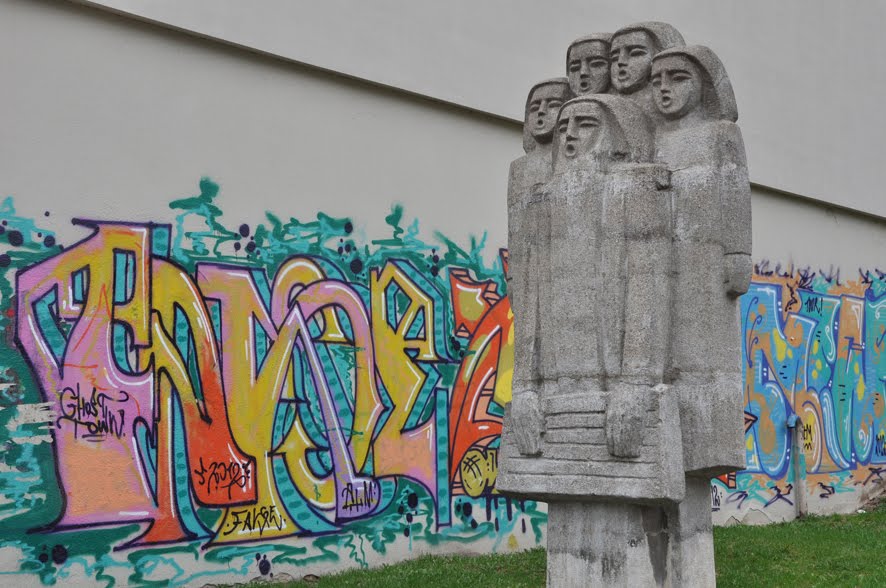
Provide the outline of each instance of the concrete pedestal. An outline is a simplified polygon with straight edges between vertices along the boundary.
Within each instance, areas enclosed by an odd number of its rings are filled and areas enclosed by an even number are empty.
[[[669,537],[665,510],[657,506],[642,506],[620,503],[548,503],[547,588],[585,588],[593,586],[621,586],[628,587],[663,586],[667,578],[667,568]]]
[[[687,479],[687,497],[677,506],[612,503],[550,502],[548,509],[547,588],[628,587],[633,588],[659,586],[713,587],[716,583],[711,519],[709,481],[700,479]]]

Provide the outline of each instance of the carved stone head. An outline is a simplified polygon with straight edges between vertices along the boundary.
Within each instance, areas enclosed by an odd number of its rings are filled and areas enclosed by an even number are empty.
[[[664,51],[654,57],[652,69],[653,98],[657,109],[668,119],[675,120],[690,117],[706,120],[727,120],[735,122],[738,116],[734,93],[730,82],[722,63],[713,51],[704,46],[693,45]]]
[[[567,75],[570,87],[575,96],[591,94],[601,94],[607,92],[610,84],[609,61],[609,56],[611,33],[596,33],[575,40],[570,45],[567,51]]]
[[[539,144],[550,143],[553,136],[559,109],[571,96],[568,82],[566,78],[555,78],[537,83],[530,90],[526,103],[524,123],[524,149],[527,153],[533,150]]]
[[[619,94],[632,94],[646,87],[650,79],[652,59],[657,53],[670,48],[685,45],[682,35],[671,25],[658,22],[644,22],[629,25],[615,32],[612,37],[610,51],[610,68],[612,85]]]
[[[556,140],[554,148],[554,168],[558,171],[571,168],[587,167],[595,162],[647,162],[651,160],[653,145],[653,132],[648,116],[631,100],[616,96],[598,94],[579,97],[569,101],[560,110],[557,120]]]

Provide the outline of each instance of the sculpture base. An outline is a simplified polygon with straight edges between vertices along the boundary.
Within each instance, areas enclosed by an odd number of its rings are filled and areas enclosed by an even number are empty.
[[[716,585],[711,518],[709,481],[688,478],[686,499],[678,505],[665,506],[594,502],[550,502],[548,509],[547,588],[582,588],[592,586],[675,586],[712,587]]]

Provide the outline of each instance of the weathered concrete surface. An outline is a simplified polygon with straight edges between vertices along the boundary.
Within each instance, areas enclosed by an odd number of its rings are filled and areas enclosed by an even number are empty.
[[[714,586],[710,477],[743,468],[745,460],[737,296],[747,290],[751,274],[750,189],[734,94],[721,62],[708,47],[685,45],[681,34],[668,24],[645,22],[575,40],[567,51],[567,76],[574,98],[562,104],[549,136],[550,119],[527,108],[527,154],[512,165],[509,207],[515,322],[514,399],[505,414],[497,489],[512,495],[549,501],[548,578],[549,586]],[[550,173],[535,167],[529,179],[515,180],[533,152],[539,166],[550,153]],[[561,99],[549,82],[543,93],[533,87],[529,104],[544,108],[544,97]],[[600,78],[608,44],[609,85]]]
[[[686,482],[686,492],[684,500],[669,512],[669,522],[671,533],[668,558],[669,571],[668,578],[670,585],[677,587],[716,586],[716,579],[711,515],[710,508],[710,485],[709,480],[689,477]]]
[[[666,525],[667,518],[660,506],[645,506],[623,503],[598,503],[552,502],[548,508],[547,586],[585,588],[593,586],[632,587],[663,585],[667,578],[666,562],[669,545],[669,535]]]

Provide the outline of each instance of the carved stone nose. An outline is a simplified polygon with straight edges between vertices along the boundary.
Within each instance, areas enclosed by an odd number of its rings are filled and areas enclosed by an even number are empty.
[[[578,135],[577,132],[577,124],[574,119],[570,119],[567,125],[566,135],[568,139],[576,139]]]

